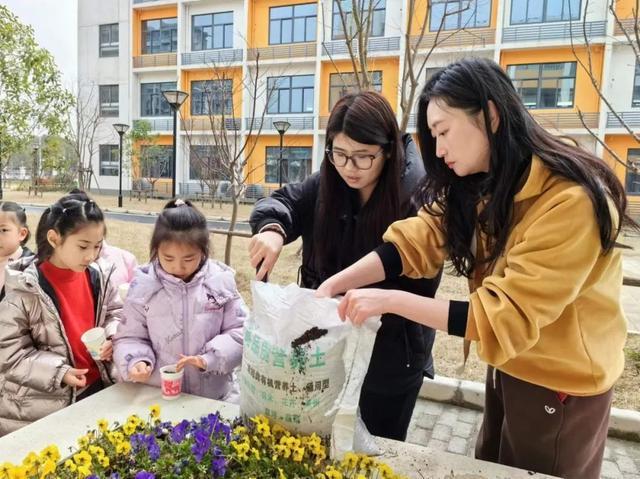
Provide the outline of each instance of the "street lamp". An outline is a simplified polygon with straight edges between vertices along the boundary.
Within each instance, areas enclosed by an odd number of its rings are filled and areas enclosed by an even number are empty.
[[[173,143],[172,166],[172,198],[175,198],[176,194],[176,149],[177,127],[177,112],[189,95],[185,92],[177,90],[166,90],[162,92],[165,99],[169,104],[173,112]]]
[[[118,207],[122,209],[122,181],[123,167],[122,163],[123,159],[123,137],[126,132],[129,128],[129,125],[120,123],[117,123],[112,125],[119,136],[119,178],[118,201]]]
[[[278,132],[280,136],[280,147],[279,156],[278,169],[279,187],[282,187],[282,172],[283,138],[285,133],[288,129],[290,127],[290,123],[286,121],[276,121],[272,123],[274,127]]]

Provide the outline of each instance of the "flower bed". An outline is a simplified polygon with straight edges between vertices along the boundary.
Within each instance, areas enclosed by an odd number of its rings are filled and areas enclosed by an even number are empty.
[[[280,479],[303,478],[328,479],[393,479],[400,478],[387,465],[369,456],[347,453],[341,461],[329,460],[324,440],[315,434],[308,436],[294,435],[278,424],[271,424],[265,416],[255,416],[244,424],[237,420],[228,423],[217,412],[196,420],[184,420],[174,424],[160,420],[160,407],[154,404],[146,421],[135,415],[130,416],[124,424],[110,424],[105,420],[99,420],[95,429],[78,439],[79,450],[69,451],[71,455],[63,459],[56,445],[48,446],[38,454],[31,451],[19,466],[8,463],[0,464],[0,479],[86,479],[120,479],[227,478]]]

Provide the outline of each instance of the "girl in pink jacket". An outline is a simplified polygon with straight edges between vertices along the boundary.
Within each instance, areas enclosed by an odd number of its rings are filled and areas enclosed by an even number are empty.
[[[184,368],[182,391],[215,399],[227,399],[236,391],[232,372],[241,362],[243,342],[242,332],[246,309],[235,283],[233,270],[221,263],[209,259],[209,234],[205,217],[190,202],[177,199],[168,203],[157,219],[151,241],[150,250],[151,262],[139,268],[131,284],[123,309],[123,318],[114,340],[114,360],[124,380],[160,385],[159,368],[176,363],[179,371]]]

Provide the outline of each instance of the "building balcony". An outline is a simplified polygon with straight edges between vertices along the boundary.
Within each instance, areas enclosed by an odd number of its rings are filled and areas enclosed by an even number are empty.
[[[418,49],[431,49],[437,42],[437,48],[455,48],[462,47],[483,48],[495,44],[495,29],[491,28],[475,28],[456,31],[441,31],[438,36],[438,32],[425,33],[422,37],[415,35],[411,37],[411,45],[414,46],[418,45]]]
[[[177,66],[177,53],[163,53],[161,54],[147,54],[133,57],[133,68],[147,68],[160,67]]]
[[[144,122],[149,123],[151,132],[171,132],[173,129],[173,118],[141,118],[133,121],[135,127],[136,123]]]
[[[596,38],[605,36],[606,32],[606,21],[579,22],[546,23],[531,25],[508,26],[504,28],[502,39],[504,43],[513,42],[534,42],[552,40],[569,40],[572,38],[579,41],[584,38],[585,33],[590,40]]]
[[[217,50],[211,50],[183,53],[181,57],[183,66],[191,65],[225,66],[230,63],[239,62],[243,60],[243,49],[219,49]]]
[[[253,124],[252,131],[256,132],[262,128],[262,131],[277,131],[273,124],[273,123],[279,121],[286,121],[290,123],[290,127],[288,131],[290,133],[296,130],[313,130],[314,128],[315,120],[313,115],[307,115],[303,116],[292,116],[288,117],[282,116],[266,116],[263,118],[253,118],[254,123]],[[249,131],[252,118],[245,118],[245,129]]]
[[[224,120],[224,129],[227,131],[239,131],[241,128],[241,118],[223,117],[200,117],[198,118],[187,118],[182,121],[182,130],[189,132],[193,131],[198,132],[210,132],[214,131],[219,132],[223,126],[222,121]]]
[[[606,128],[625,128],[625,125],[631,128],[635,128],[640,127],[640,110],[635,111],[618,112],[618,114],[625,124],[623,125],[613,112],[607,112],[607,119]]]
[[[173,5],[177,4],[177,0],[133,0],[133,4],[134,8],[145,8],[166,5]]]
[[[379,38],[369,38],[368,45],[368,53],[398,51],[400,47],[400,37],[381,37]],[[323,43],[322,56],[344,55],[348,55],[349,51],[345,40],[335,40],[337,41],[325,42]],[[354,53],[358,53],[358,45],[357,41],[352,41],[352,49]]]
[[[626,31],[633,39],[635,36],[635,30],[636,22],[634,18],[628,19],[621,19],[619,23],[614,20],[614,36],[624,36]]]
[[[548,112],[536,110],[530,110],[531,114],[541,126],[547,129],[555,129],[559,130],[568,129],[584,129],[585,127],[581,121],[577,111],[557,112]],[[583,118],[587,128],[594,129],[598,128],[599,117],[599,113],[595,112],[583,112]]]
[[[312,57],[316,57],[317,47],[316,42],[310,42],[306,43],[297,43],[281,45],[276,45],[267,47],[253,48],[248,49],[247,54],[247,61],[254,61],[258,58],[262,61],[267,60],[271,60],[293,58]]]

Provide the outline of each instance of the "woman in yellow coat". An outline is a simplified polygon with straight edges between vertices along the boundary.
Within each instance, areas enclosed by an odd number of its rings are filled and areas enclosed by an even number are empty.
[[[607,432],[613,385],[623,371],[626,324],[619,300],[622,277],[620,252],[614,248],[627,205],[622,185],[605,163],[594,155],[551,135],[537,124],[525,108],[509,78],[496,63],[483,59],[468,59],[450,65],[431,76],[421,95],[418,108],[418,133],[427,174],[416,198],[422,206],[418,216],[391,224],[384,236],[385,243],[355,264],[326,280],[317,291],[320,296],[331,296],[348,291],[340,306],[341,315],[357,324],[373,314],[392,313],[475,342],[480,358],[488,363],[485,412],[475,454],[478,458],[559,476],[584,479],[599,477]],[[440,269],[447,258],[459,274],[469,278],[472,291],[468,302],[447,301],[417,296],[407,292],[371,289],[349,290],[401,275],[412,278],[431,277]]]

